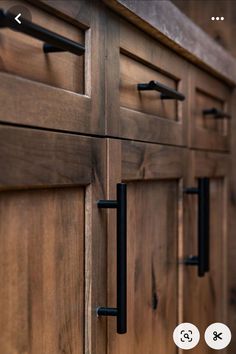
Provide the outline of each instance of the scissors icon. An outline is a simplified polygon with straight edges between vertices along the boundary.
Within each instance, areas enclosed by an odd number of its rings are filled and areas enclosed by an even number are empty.
[[[214,337],[213,338],[214,341],[218,341],[216,340],[218,339],[222,340],[224,338],[220,337],[222,336],[222,331],[221,333],[217,333],[215,330],[213,333]]]

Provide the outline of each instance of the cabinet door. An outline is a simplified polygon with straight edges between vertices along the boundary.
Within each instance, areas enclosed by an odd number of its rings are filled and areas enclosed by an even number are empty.
[[[106,297],[105,251],[106,247],[104,221],[97,211],[96,200],[104,197],[105,187],[105,141],[86,137],[49,132],[0,126],[0,159],[1,163],[0,190],[0,278],[1,282],[0,297],[0,353],[13,354],[27,353],[32,354],[85,353],[105,353],[105,323],[98,321],[95,309]]]
[[[22,33],[5,27],[0,28],[0,102],[1,108],[0,117],[1,121],[37,127],[41,127],[67,131],[76,131],[82,133],[104,134],[105,125],[104,118],[104,100],[103,96],[104,88],[104,81],[103,58],[104,54],[103,43],[103,22],[100,2],[77,0],[79,1],[44,1],[34,0],[24,1],[2,0],[0,4],[1,9],[12,11],[22,11],[22,18],[30,11],[33,23],[42,27],[46,33],[51,31],[84,46],[86,52],[74,54],[68,51],[64,52],[47,53],[43,52],[43,41]]]
[[[126,334],[120,335],[116,333],[116,321],[113,317],[108,319],[108,354],[114,354],[162,354],[177,353],[177,349],[172,339],[172,333],[179,320],[178,315],[178,246],[182,238],[182,182],[184,163],[184,150],[179,148],[128,141],[117,141],[110,139],[108,145],[108,155],[109,191],[110,199],[114,199],[116,183],[122,181],[127,183],[127,307],[128,318]],[[108,222],[108,306],[114,307],[116,300],[116,236],[114,211],[110,210]]]
[[[200,152],[191,152],[188,174],[188,180],[185,187],[190,187],[197,186],[197,179],[203,177],[209,178],[209,223],[210,227],[209,250],[205,256],[209,256],[209,271],[205,273],[203,277],[198,277],[198,271],[196,266],[191,266],[183,265],[183,318],[184,322],[190,322],[196,325],[199,329],[201,335],[201,339],[199,345],[191,351],[195,354],[212,353],[216,352],[207,346],[204,340],[204,334],[207,327],[211,324],[217,322],[228,324],[227,319],[227,232],[227,223],[229,206],[227,193],[228,185],[228,156],[220,153]],[[184,249],[184,260],[191,255],[195,256],[198,255],[198,217],[197,196],[188,194],[184,196],[185,224]],[[230,345],[228,350],[230,354]]]

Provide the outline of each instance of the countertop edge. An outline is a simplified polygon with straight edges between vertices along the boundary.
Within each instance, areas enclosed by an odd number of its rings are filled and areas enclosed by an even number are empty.
[[[236,59],[219,45],[199,27],[195,24],[172,3],[168,0],[163,1],[141,0],[103,0],[105,4],[134,24],[138,27],[142,29],[191,62],[197,65],[221,79],[225,80],[230,85],[236,86]]]

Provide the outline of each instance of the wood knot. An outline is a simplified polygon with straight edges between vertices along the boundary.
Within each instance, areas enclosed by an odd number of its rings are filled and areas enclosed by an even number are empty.
[[[158,305],[158,297],[156,293],[157,292],[154,292],[152,298],[152,309],[155,310],[157,309]]]

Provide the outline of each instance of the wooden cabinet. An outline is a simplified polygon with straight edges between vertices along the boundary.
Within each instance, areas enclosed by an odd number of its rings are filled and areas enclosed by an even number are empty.
[[[232,116],[231,107],[231,98],[232,90],[230,87],[199,69],[192,67],[191,69],[190,80],[191,80],[189,89],[190,91],[189,98],[190,102],[189,111],[190,109],[189,118],[189,137],[190,135],[189,144],[193,148],[219,151],[228,151],[230,148],[230,121]]]
[[[109,187],[110,198],[114,200],[115,194],[114,184],[121,181],[127,183],[127,265],[128,269],[127,292],[128,329],[125,335],[116,335],[116,323],[114,319],[108,319],[108,352],[115,354],[141,353],[145,352],[152,353],[178,353],[172,338],[172,333],[179,320],[179,290],[178,286],[179,266],[178,253],[179,245],[182,241],[182,188],[185,158],[185,151],[180,148],[128,141],[117,141],[110,138],[108,145]],[[116,301],[116,283],[114,275],[116,271],[115,251],[116,247],[116,232],[113,212],[110,211],[108,221],[108,303],[111,307]],[[117,157],[115,161],[113,155]]]
[[[105,130],[103,93],[104,89],[104,69],[103,26],[99,8],[102,4],[82,1],[77,2],[71,1],[64,7],[63,2],[53,1],[39,2],[33,0],[29,2],[21,1],[3,0],[0,7],[9,11],[16,5],[25,7],[31,12],[32,22],[46,30],[52,31],[64,37],[85,45],[85,53],[80,56],[67,52],[43,53],[43,42],[19,32],[6,28],[1,28],[0,37],[0,48],[1,52],[0,63],[0,73],[1,89],[0,102],[1,108],[0,120],[11,123],[67,131],[71,131],[89,134],[104,134]]]
[[[156,81],[170,89],[177,91],[186,96],[187,90],[188,63],[173,52],[127,22],[123,21],[119,18],[110,17],[108,24],[107,43],[106,49],[107,53],[106,77],[107,97],[106,115],[107,117],[107,134],[109,135],[150,142],[163,143],[174,145],[187,145],[185,132],[187,113],[187,102],[174,99],[162,99],[161,93],[155,90],[148,90],[142,91],[138,90],[138,84],[152,81]]]
[[[209,222],[210,234],[208,254],[209,254],[209,271],[205,273],[203,277],[199,277],[197,267],[182,265],[183,277],[183,318],[184,322],[190,322],[195,324],[199,329],[202,334],[199,345],[193,349],[193,353],[213,353],[213,350],[208,347],[204,341],[204,333],[206,328],[212,323],[218,322],[227,323],[227,268],[228,228],[228,211],[229,207],[228,188],[228,181],[227,177],[229,169],[229,159],[224,154],[212,152],[207,152],[193,151],[189,157],[191,161],[192,169],[188,171],[186,182],[187,187],[197,186],[197,179],[204,177],[209,179],[210,190],[209,201]],[[191,255],[198,255],[198,217],[197,196],[188,194],[184,196],[184,226],[183,260],[187,258]],[[229,354],[232,350],[229,348]]]
[[[43,53],[41,41],[10,29],[0,27],[0,167],[0,279],[2,283],[0,294],[0,352],[6,354],[56,354],[60,353],[81,354],[177,354],[178,350],[172,339],[173,330],[181,322],[190,322],[198,326],[201,333],[201,341],[192,353],[213,354],[204,341],[204,331],[211,322],[227,322],[228,282],[227,254],[230,231],[228,225],[234,197],[230,197],[230,120],[234,119],[235,107],[231,106],[233,84],[208,63],[203,67],[199,58],[193,59],[187,50],[179,48],[182,42],[170,40],[167,33],[161,35],[157,29],[130,12],[111,11],[103,1],[28,0],[19,2],[31,11],[33,23],[86,46],[82,57],[68,52]],[[98,307],[110,307],[117,316],[117,248],[116,185],[121,182],[127,185],[127,333],[118,335],[115,317],[99,316]],[[200,178],[209,179],[209,240],[206,244],[209,256],[209,267],[200,278],[197,266],[190,266],[186,260],[193,256],[199,256],[199,233],[198,196],[187,193],[188,188],[196,189]],[[98,200],[112,200],[113,209],[100,209]],[[140,90],[139,84],[147,84],[155,82],[155,90]],[[0,5],[5,9],[17,4],[15,1],[3,0]],[[126,0],[112,0],[108,3],[120,3]],[[167,21],[164,27],[173,30]],[[233,348],[229,347],[228,354],[233,353]]]
[[[18,128],[0,126],[1,191],[0,214],[1,223],[0,230],[0,277],[2,284],[0,292],[0,328],[1,332],[0,345],[0,352],[7,354],[18,353],[84,353],[86,349],[94,353],[105,352],[105,324],[97,321],[95,309],[97,305],[106,299],[106,273],[105,258],[106,242],[105,223],[98,211],[96,204],[97,199],[104,198],[106,180],[105,161],[106,150],[105,141],[93,138]]]

